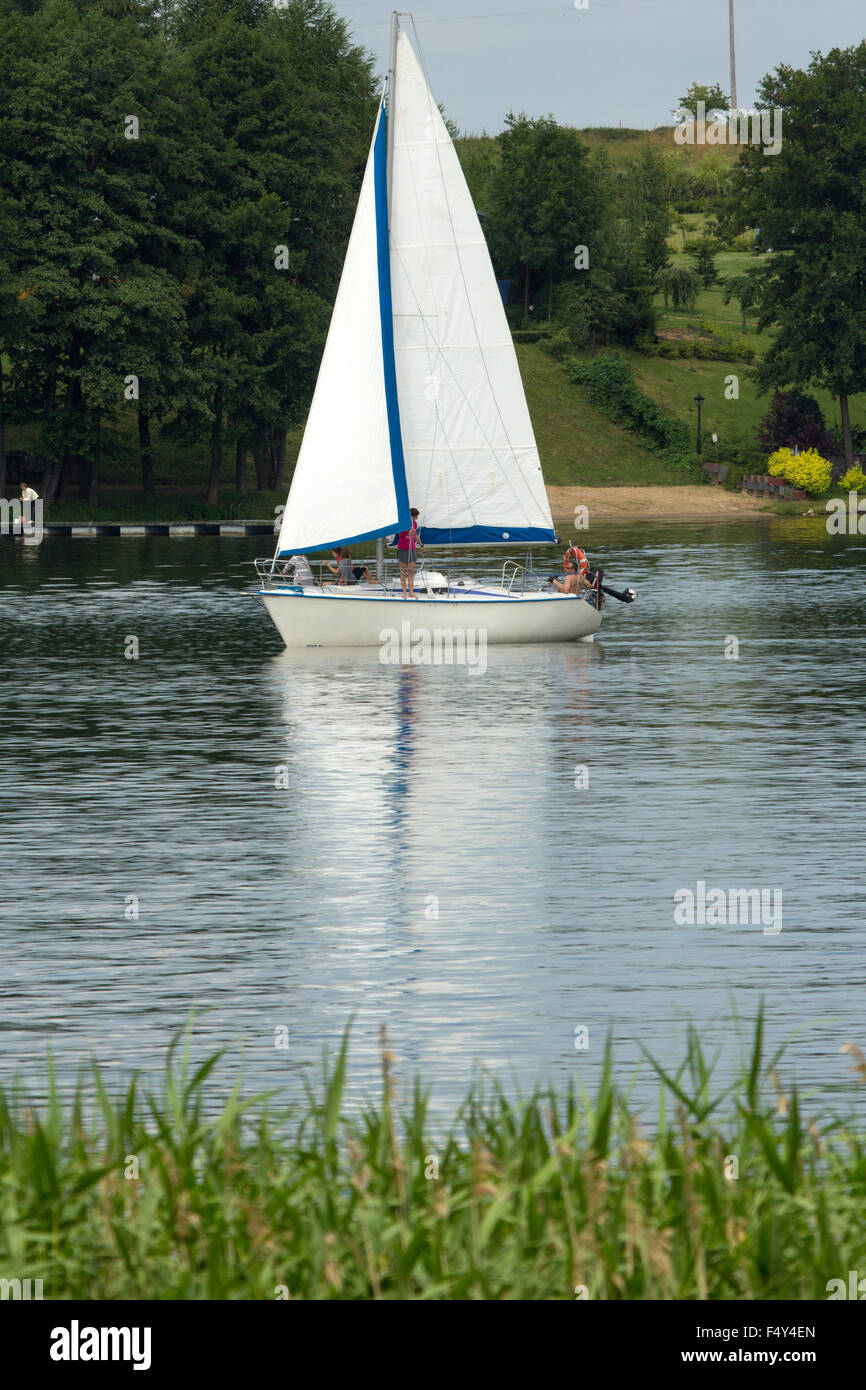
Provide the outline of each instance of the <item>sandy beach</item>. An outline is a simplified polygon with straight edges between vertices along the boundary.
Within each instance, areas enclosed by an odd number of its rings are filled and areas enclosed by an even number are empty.
[[[547,489],[553,516],[559,518],[573,515],[576,507],[582,504],[588,508],[590,522],[644,520],[722,520],[728,518],[744,518],[767,519],[766,499],[729,491],[721,487],[696,485],[670,486],[651,485],[647,486],[595,487],[554,486]]]

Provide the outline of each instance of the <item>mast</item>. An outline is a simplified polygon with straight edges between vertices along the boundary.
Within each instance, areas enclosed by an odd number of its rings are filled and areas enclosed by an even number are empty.
[[[390,45],[386,115],[386,131],[387,147],[386,174],[389,234],[391,221],[394,123],[392,117],[393,113],[398,27],[398,12],[394,11],[391,17]],[[376,543],[376,577],[381,583],[384,579],[384,538],[378,537]]]

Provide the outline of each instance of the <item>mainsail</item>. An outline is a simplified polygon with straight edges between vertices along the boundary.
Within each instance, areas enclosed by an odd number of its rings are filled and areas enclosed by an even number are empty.
[[[554,541],[555,536],[539,458],[510,332],[483,233],[449,133],[405,33],[399,32],[387,112],[380,109],[322,363],[280,533],[278,554],[313,550],[390,534],[409,525],[409,503],[419,508],[422,538],[429,543]],[[391,158],[390,189],[387,185],[386,119]]]
[[[405,32],[400,31],[397,44],[390,221],[395,354],[403,450],[410,502],[419,508],[423,539],[428,542],[552,541],[555,537],[538,453],[512,341],[487,246],[453,143]]]

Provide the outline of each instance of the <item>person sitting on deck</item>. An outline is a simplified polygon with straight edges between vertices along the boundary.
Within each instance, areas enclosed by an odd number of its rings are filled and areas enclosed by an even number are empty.
[[[375,582],[372,578],[367,567],[361,564],[353,565],[349,547],[339,547],[332,551],[337,562],[334,566],[325,560],[327,566],[338,578],[338,583],[342,586],[358,584],[363,578],[369,585]]]
[[[282,565],[281,574],[285,577],[291,575],[293,583],[300,586],[315,585],[314,576],[305,555],[301,554],[294,554]]]
[[[564,579],[561,580],[554,576],[551,577],[553,586],[561,594],[576,595],[580,593],[585,589],[592,589],[591,585],[585,576],[581,573],[579,565],[576,559],[570,557]]]

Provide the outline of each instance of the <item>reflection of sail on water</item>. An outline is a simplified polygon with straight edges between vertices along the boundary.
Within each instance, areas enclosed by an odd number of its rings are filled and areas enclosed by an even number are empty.
[[[304,1002],[292,1001],[294,1025],[319,1040],[324,1030],[335,1043],[353,1010],[360,1010],[352,1053],[367,1078],[377,1073],[377,1024],[386,1022],[405,1077],[424,1062],[427,1076],[463,1093],[475,1058],[500,1067],[521,1066],[521,1039],[546,1024],[525,1009],[526,974],[551,969],[549,921],[561,921],[581,894],[574,884],[589,883],[599,847],[575,832],[574,816],[563,818],[562,799],[574,800],[574,764],[582,755],[596,716],[573,696],[599,655],[594,648],[557,646],[491,649],[486,676],[473,678],[464,667],[382,666],[376,654],[315,649],[274,659],[270,681],[285,732],[289,788],[276,796],[271,829],[283,842],[285,920],[291,943],[292,968],[304,981]],[[578,931],[564,935],[556,953],[579,946]]]
[[[436,897],[444,930],[456,911],[474,913],[507,902],[509,912],[530,920],[538,908],[545,861],[554,860],[547,817],[573,772],[573,760],[556,767],[557,724],[565,717],[575,737],[588,713],[573,696],[591,648],[513,648],[490,656],[492,669],[479,681],[461,667],[383,667],[372,653],[366,660],[323,649],[274,663],[273,674],[287,729],[289,788],[286,795],[293,854],[312,865],[318,880],[316,910],[321,922],[336,926],[425,927],[427,898]]]

